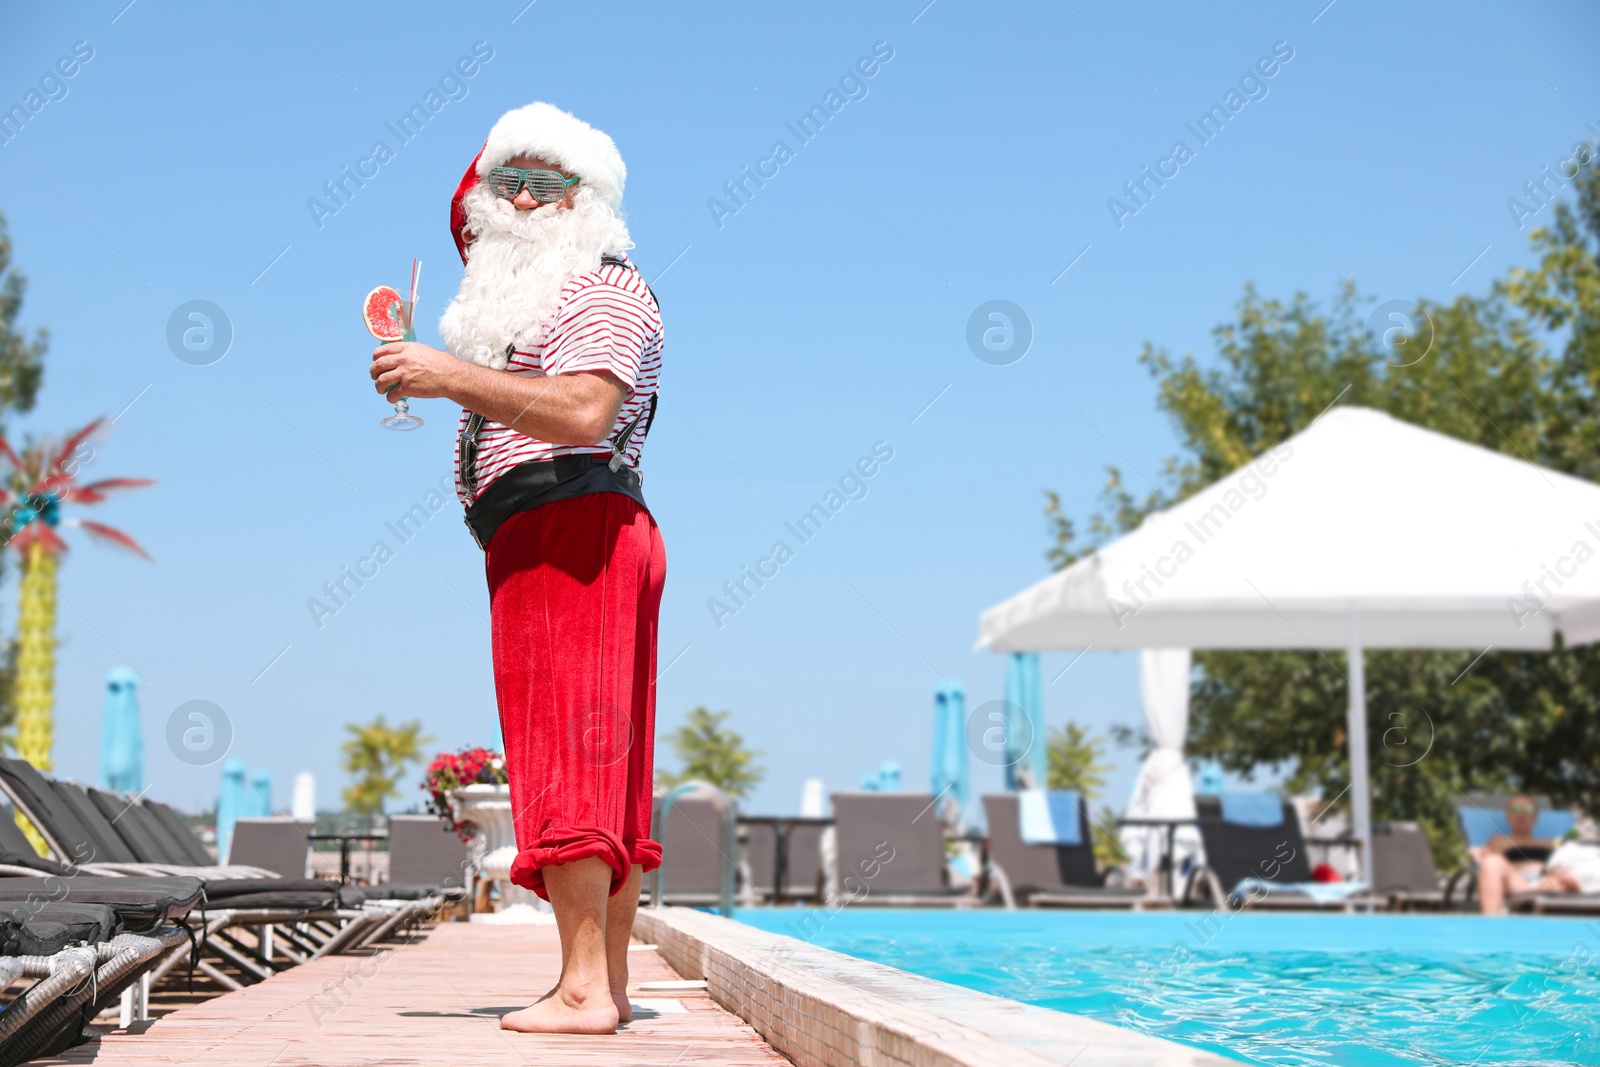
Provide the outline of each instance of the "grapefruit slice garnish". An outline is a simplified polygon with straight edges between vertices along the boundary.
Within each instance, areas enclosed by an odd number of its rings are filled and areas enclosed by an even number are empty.
[[[386,286],[380,286],[373,289],[363,301],[362,315],[365,326],[376,339],[386,342],[401,341],[404,336],[404,328],[400,315],[401,296],[394,288]]]

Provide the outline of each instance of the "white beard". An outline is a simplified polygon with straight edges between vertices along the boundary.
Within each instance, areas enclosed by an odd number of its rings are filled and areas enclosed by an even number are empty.
[[[438,325],[447,349],[457,358],[493,369],[504,369],[508,361],[508,345],[524,349],[534,344],[553,318],[562,288],[574,277],[598,270],[603,254],[621,252],[633,247],[625,222],[590,189],[579,186],[571,209],[557,210],[548,204],[531,211],[519,211],[481,184],[463,197],[467,229],[476,236],[470,245],[462,284]]]

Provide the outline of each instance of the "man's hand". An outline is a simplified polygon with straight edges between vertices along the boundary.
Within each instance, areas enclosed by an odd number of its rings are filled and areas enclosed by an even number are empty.
[[[610,371],[596,370],[554,375],[504,373],[457,360],[450,354],[416,342],[392,342],[374,349],[370,372],[378,390],[392,402],[405,398],[446,398],[530,437],[559,444],[596,445],[606,442],[630,387]]]
[[[374,349],[370,372],[378,390],[394,403],[403,397],[430,398],[449,396],[463,364],[448,353],[417,342],[391,342]]]

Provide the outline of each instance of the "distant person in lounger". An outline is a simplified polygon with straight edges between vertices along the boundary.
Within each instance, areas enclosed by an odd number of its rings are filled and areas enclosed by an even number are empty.
[[[1556,848],[1555,841],[1535,837],[1532,832],[1539,815],[1538,805],[1531,797],[1520,795],[1509,799],[1506,812],[1510,833],[1492,837],[1485,845],[1470,850],[1479,864],[1478,889],[1482,914],[1497,915],[1503,911],[1507,896],[1518,893],[1577,893],[1583,890],[1577,873],[1565,866],[1553,867],[1548,865]]]
[[[451,229],[466,267],[462,285],[439,325],[448,353],[417,343],[385,344],[375,351],[370,374],[387,397],[446,397],[463,407],[456,453],[457,487],[473,537],[484,551],[491,607],[492,658],[519,851],[509,877],[553,904],[563,953],[559,984],[531,1006],[504,1016],[502,1027],[527,1032],[609,1033],[629,1017],[627,954],[643,873],[660,865],[662,848],[650,838],[658,616],[666,568],[662,539],[641,492],[640,455],[655,406],[664,337],[655,296],[625,252],[633,245],[620,211],[626,167],[611,137],[549,104],[535,103],[503,115],[463,177],[452,202]]]

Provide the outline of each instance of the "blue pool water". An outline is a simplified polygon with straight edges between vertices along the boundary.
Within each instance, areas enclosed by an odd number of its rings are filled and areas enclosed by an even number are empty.
[[[736,917],[752,926],[975,990],[1090,1017],[1272,1067],[1399,1067],[1403,1065],[1600,1065],[1600,922],[1572,919],[1306,914],[907,911],[856,907],[833,913],[824,908],[743,910]]]

